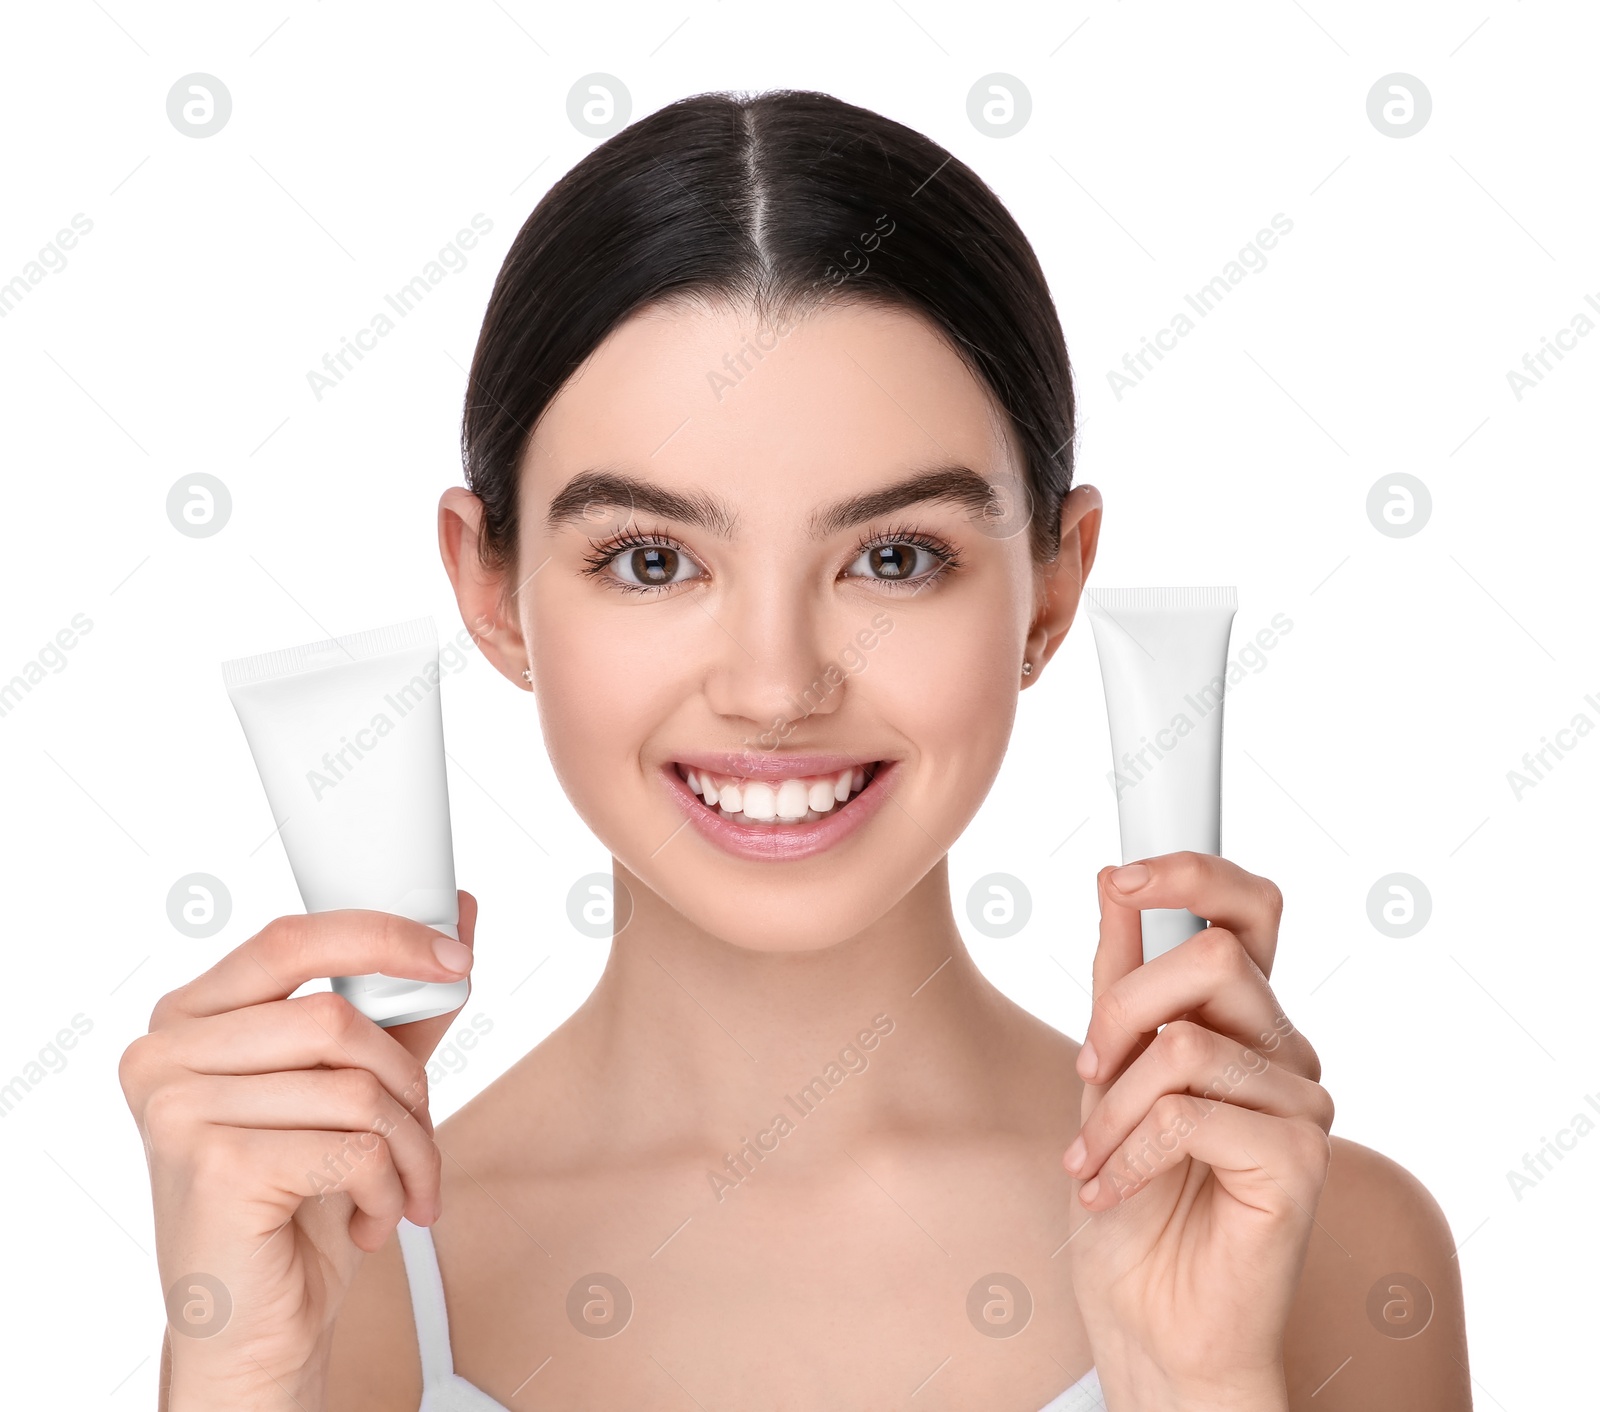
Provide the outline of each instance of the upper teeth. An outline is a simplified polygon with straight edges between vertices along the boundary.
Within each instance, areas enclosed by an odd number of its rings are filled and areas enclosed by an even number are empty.
[[[820,818],[865,786],[865,768],[859,766],[822,776],[806,776],[777,780],[752,780],[686,767],[679,767],[691,790],[702,797],[709,806],[717,807],[724,817],[737,818],[742,822],[799,822]]]

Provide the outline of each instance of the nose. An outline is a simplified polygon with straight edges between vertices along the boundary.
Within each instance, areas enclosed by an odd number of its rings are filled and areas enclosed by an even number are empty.
[[[761,743],[771,749],[799,722],[811,716],[830,715],[841,707],[849,673],[829,646],[828,628],[814,608],[792,596],[763,593],[758,601],[737,605],[725,597],[705,609],[719,629],[703,687],[709,707],[720,716],[749,723],[761,735]],[[835,630],[842,646],[849,635],[842,623]]]

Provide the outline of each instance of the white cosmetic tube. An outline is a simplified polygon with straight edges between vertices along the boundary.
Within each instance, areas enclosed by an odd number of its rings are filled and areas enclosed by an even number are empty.
[[[306,911],[351,909],[383,911],[416,920],[458,940],[458,915],[442,728],[437,634],[429,617],[222,663],[224,681],[248,741]],[[469,981],[429,982],[377,974],[331,977],[332,988],[366,1016],[385,1027],[449,1013],[467,1000]]]
[[[1085,592],[1104,685],[1113,757],[1111,779],[1116,795],[1123,863],[1180,850],[1220,854],[1222,723],[1229,639],[1238,597],[1234,587],[1098,589]],[[1143,955],[1146,962],[1176,946],[1208,923],[1185,909],[1147,909],[1141,912]]]

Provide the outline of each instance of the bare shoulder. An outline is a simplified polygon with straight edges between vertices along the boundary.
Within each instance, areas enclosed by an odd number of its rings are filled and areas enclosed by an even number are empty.
[[[1008,1087],[1012,1087],[1018,1074],[1025,1075],[1030,1084],[1041,1085],[1051,1104],[1066,1099],[1071,1103],[1071,1131],[1067,1136],[1068,1142],[1078,1126],[1078,1103],[1081,1099],[1083,1086],[1075,1067],[1082,1044],[996,989],[992,998],[1001,1038],[992,1051],[997,1071],[1003,1076]]]
[[[1463,1412],[1471,1406],[1461,1281],[1453,1234],[1435,1198],[1413,1174],[1379,1152],[1334,1136],[1329,1173],[1310,1239],[1305,1268],[1286,1334],[1285,1357],[1292,1407],[1320,1411],[1406,1409],[1410,1412]]]

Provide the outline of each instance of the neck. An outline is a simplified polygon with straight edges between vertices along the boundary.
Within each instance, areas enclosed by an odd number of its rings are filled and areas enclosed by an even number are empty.
[[[978,971],[962,942],[951,911],[944,859],[895,907],[862,933],[815,952],[766,952],[727,943],[696,928],[618,863],[614,878],[634,899],[633,915],[614,943],[597,988],[560,1031],[575,1072],[589,1075],[597,1109],[586,1125],[605,1146],[723,1152],[772,1129],[781,1115],[797,1128],[824,1126],[842,1143],[891,1127],[966,1123],[990,1115],[1010,1004]]]

